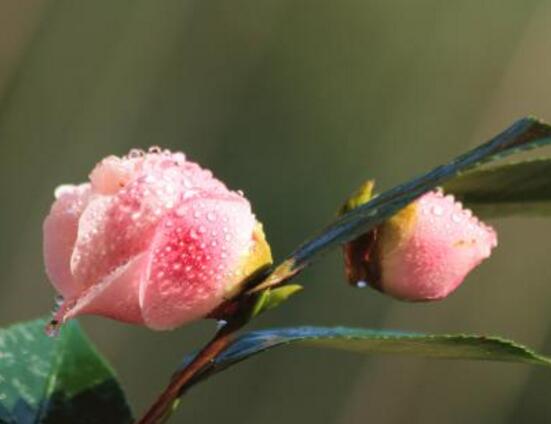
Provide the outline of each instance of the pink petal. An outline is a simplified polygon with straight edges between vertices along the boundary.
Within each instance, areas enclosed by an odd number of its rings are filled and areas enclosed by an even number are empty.
[[[246,257],[252,244],[252,236],[255,223],[248,201],[241,197],[231,193],[223,197],[211,197],[197,198],[192,202],[183,203],[176,211],[165,218],[157,231],[150,250],[150,267],[149,278],[141,287],[140,300],[144,320],[149,327],[156,329],[169,329],[205,316],[222,302],[240,280],[240,266]]]
[[[387,227],[382,227],[381,242],[383,246],[382,252],[381,279],[383,291],[402,299],[411,300],[431,300],[445,297],[460,285],[468,273],[491,254],[491,250],[497,245],[497,237],[494,230],[476,218],[450,195],[445,196],[440,192],[428,192],[411,206],[414,210],[405,213],[406,217],[398,217],[401,234],[397,235],[396,229],[392,230],[395,235],[390,235]]]
[[[109,156],[97,164],[90,175],[90,180],[95,193],[108,195],[115,193],[127,184],[131,179],[136,166],[135,161],[121,159],[115,156]]]
[[[60,324],[79,315],[98,315],[133,324],[143,324],[138,298],[139,288],[144,275],[148,257],[144,253],[112,273],[104,280],[90,287],[74,299],[67,299],[58,312],[55,318]]]
[[[90,190],[90,184],[83,184],[78,186],[68,185],[59,187],[56,191],[57,198],[43,224],[43,248],[46,271],[50,280],[60,294],[66,297],[76,296],[85,286],[74,280],[70,270],[70,260],[73,248],[77,237],[78,221],[88,201]]]
[[[140,253],[146,250],[151,242],[156,227],[162,218],[178,204],[189,201],[207,190],[209,194],[224,193],[229,192],[223,184],[213,178],[211,173],[192,163],[185,162],[183,154],[167,154],[155,153],[136,158],[107,158],[98,165],[91,176],[95,183],[93,187],[98,190],[80,220],[78,236],[71,263],[71,269],[77,280],[86,286],[94,284]],[[131,169],[134,174],[127,174]],[[112,195],[101,194],[106,192]]]

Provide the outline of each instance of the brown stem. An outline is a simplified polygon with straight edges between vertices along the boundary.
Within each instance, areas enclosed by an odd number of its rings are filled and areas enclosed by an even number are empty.
[[[174,405],[187,388],[187,384],[207,366],[233,341],[235,334],[247,321],[243,319],[237,319],[225,325],[214,337],[196,356],[190,363],[173,377],[169,384],[155,402],[141,419],[135,424],[159,424],[165,422],[169,417]]]
[[[202,349],[188,365],[174,375],[166,388],[140,420],[135,424],[160,424],[165,422],[177,405],[178,399],[197,381],[197,377],[229,346],[234,339],[237,332],[250,320],[252,311],[261,291],[281,284],[294,276],[299,270],[294,270],[292,261],[286,261],[271,272],[255,274],[252,281],[253,288],[248,290],[249,284],[244,284],[242,292],[226,305],[222,305],[221,309],[213,312],[210,316],[219,319],[225,319],[229,322],[218,331],[211,341]],[[253,287],[256,282],[257,287]]]

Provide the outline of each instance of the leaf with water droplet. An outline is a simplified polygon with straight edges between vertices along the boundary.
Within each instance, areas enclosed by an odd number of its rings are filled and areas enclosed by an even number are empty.
[[[132,423],[132,417],[128,404],[111,368],[93,347],[81,330],[76,320],[69,322],[62,328],[58,337],[54,338],[48,337],[42,332],[47,320],[38,320],[15,325],[0,330],[0,423],[64,423],[81,424],[90,423],[117,424]]]

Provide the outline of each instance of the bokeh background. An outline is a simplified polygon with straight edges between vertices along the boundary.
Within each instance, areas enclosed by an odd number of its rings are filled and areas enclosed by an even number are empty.
[[[131,148],[158,145],[185,151],[189,157],[210,168],[232,188],[244,190],[264,224],[276,257],[281,257],[330,220],[343,198],[365,178],[375,177],[381,190],[403,181],[483,141],[523,115],[534,114],[551,121],[551,2],[540,0],[461,1],[411,0],[208,0],[0,0],[0,324],[42,316],[52,308],[54,294],[44,274],[41,253],[41,223],[53,199],[53,188],[60,183],[82,181],[97,160],[110,153],[123,154]],[[174,418],[174,422],[215,423],[489,423],[551,423],[551,374],[545,370],[516,365],[366,356],[294,347],[281,349],[255,358],[192,390]],[[551,302],[550,219],[504,219],[493,223],[500,231],[500,248],[453,296],[438,304],[414,305],[398,303],[370,290],[354,290],[344,285],[339,255],[332,254],[299,277],[308,289],[281,308],[256,320],[254,327],[301,324],[364,326],[439,332],[477,332],[508,336],[551,353]],[[215,328],[213,322],[204,322],[163,334],[92,317],[82,320],[91,337],[117,369],[135,410],[141,412],[153,400],[185,353],[204,343]]]

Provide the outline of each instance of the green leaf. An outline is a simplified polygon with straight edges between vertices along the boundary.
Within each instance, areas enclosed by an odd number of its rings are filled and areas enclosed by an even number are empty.
[[[279,284],[291,278],[307,266],[315,259],[333,248],[352,240],[368,232],[389,218],[421,195],[452,180],[462,173],[517,153],[551,144],[551,126],[529,116],[519,120],[510,127],[489,141],[443,165],[437,167],[427,173],[386,191],[339,217],[317,235],[303,243],[270,273],[264,282],[255,287],[255,292]]]
[[[444,185],[446,191],[452,193],[467,206],[475,211],[478,216],[489,218],[516,215],[551,215],[551,158],[540,158],[531,160],[484,167],[462,173],[458,176]]]
[[[305,346],[336,349],[365,354],[394,354],[432,358],[513,362],[551,367],[551,358],[540,355],[525,347],[512,341],[498,337],[474,335],[436,335],[393,331],[338,327],[307,327],[280,328],[250,332],[241,336],[222,353],[216,359],[213,363],[197,380],[202,380],[252,356],[280,346],[295,344]]]
[[[133,419],[124,395],[110,367],[98,354],[81,330],[77,322],[71,320],[62,329],[58,337],[52,338],[44,335],[45,320],[37,320],[16,325],[0,330],[0,422],[8,424],[47,423],[66,424],[118,424],[131,423]]]
[[[275,308],[292,296],[303,289],[302,285],[294,284],[289,284],[287,285],[270,289],[267,289],[260,293],[251,313],[251,317],[255,317],[264,312]]]

